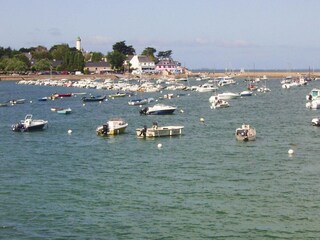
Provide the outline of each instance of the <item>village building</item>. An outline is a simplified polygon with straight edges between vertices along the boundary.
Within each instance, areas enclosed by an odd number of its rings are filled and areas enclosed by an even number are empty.
[[[155,71],[155,63],[154,61],[150,59],[150,57],[142,55],[134,55],[129,62],[130,62],[130,67],[133,71],[131,72],[135,74],[150,73],[154,73]]]
[[[85,64],[84,71],[86,71],[90,73],[96,74],[100,74],[109,73],[113,72],[113,68],[112,70],[111,67],[110,63],[103,61],[99,62],[86,62]]]
[[[179,62],[175,61],[171,58],[162,58],[164,59],[160,59],[160,60],[156,65],[155,70],[158,72],[162,72],[177,73],[181,73],[182,67],[181,69],[181,64]]]

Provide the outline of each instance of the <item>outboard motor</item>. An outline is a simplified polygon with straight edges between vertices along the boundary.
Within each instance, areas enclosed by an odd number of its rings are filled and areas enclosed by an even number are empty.
[[[23,124],[22,123],[19,123],[12,125],[12,130],[16,132],[24,132],[26,130]]]
[[[109,129],[108,124],[104,124],[102,129],[102,133],[104,134],[108,134],[107,133]]]
[[[146,124],[141,130],[139,136],[143,135],[143,137],[146,137],[147,128]]]
[[[146,116],[148,109],[148,107],[146,107],[144,108],[139,111],[141,115],[142,114],[145,114]]]

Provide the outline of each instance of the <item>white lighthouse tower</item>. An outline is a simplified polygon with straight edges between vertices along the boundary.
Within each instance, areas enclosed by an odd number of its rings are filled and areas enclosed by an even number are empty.
[[[76,41],[76,49],[79,51],[81,51],[81,39],[79,36]]]

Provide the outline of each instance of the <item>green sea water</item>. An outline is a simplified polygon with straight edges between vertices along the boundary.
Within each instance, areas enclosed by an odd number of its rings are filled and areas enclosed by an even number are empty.
[[[129,97],[112,99],[102,103],[86,103],[84,107],[80,96],[41,102],[36,99],[58,92],[90,92],[94,94],[108,94],[112,91],[42,86],[18,85],[13,81],[0,81],[0,102],[12,99],[25,98],[27,103],[0,108],[0,239],[318,239],[320,234],[320,150],[319,146],[320,128],[311,126],[311,119],[319,115],[318,110],[308,110],[305,106],[305,96],[314,87],[319,87],[319,82],[311,82],[308,86],[289,89],[281,89],[280,79],[268,80],[269,93],[257,93],[253,96],[230,100],[231,107],[224,109],[211,109],[208,100],[212,93],[179,92],[182,96],[159,102],[178,106],[175,114],[163,116],[140,116],[138,106],[128,106]],[[150,126],[154,120],[161,125],[184,125],[183,136],[143,140],[135,137],[135,129],[146,125]],[[96,127],[112,117],[123,117],[129,124],[126,134],[113,137],[97,137],[95,131]],[[11,125],[21,120],[28,113],[33,114],[34,118],[49,120],[49,128],[39,132],[16,133],[11,131]],[[250,142],[236,142],[234,135],[235,129],[244,123],[249,123],[257,129],[257,140]],[[246,83],[239,78],[237,85],[221,88],[221,91],[245,91]],[[60,115],[51,111],[50,107],[71,107],[73,112],[69,115]],[[148,93],[143,96],[157,98],[168,92]],[[289,157],[288,149],[293,149],[295,153]],[[204,123],[199,122],[200,117],[205,119]],[[162,148],[156,147],[161,142]],[[190,84],[200,84],[195,81]]]

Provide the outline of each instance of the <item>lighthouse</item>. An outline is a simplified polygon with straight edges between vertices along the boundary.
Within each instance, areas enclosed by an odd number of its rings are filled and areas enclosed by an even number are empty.
[[[81,51],[81,40],[79,36],[76,41],[76,49],[79,51]]]

